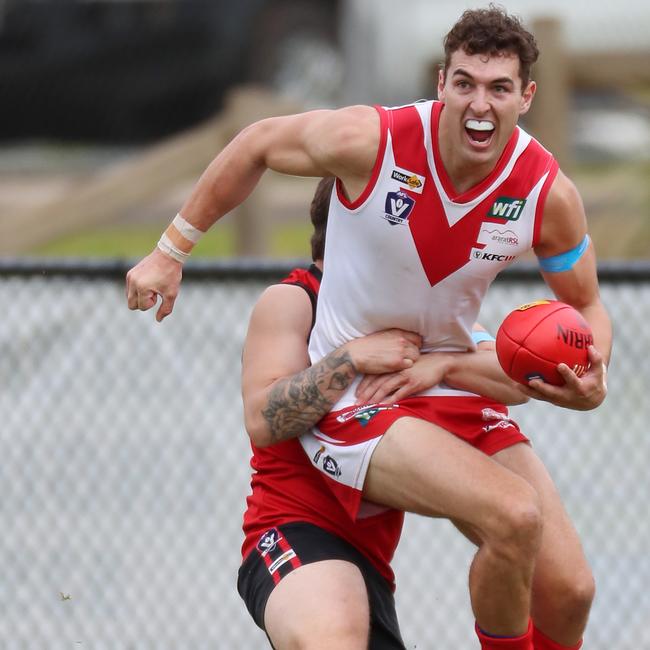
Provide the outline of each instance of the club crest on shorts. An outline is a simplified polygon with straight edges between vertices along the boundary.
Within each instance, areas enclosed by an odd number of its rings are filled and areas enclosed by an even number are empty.
[[[333,457],[328,454],[323,455],[326,450],[327,449],[322,445],[313,457],[313,462],[316,466],[321,465],[324,472],[328,473],[335,478],[339,478],[342,472],[339,464]]]
[[[404,192],[400,190],[395,192],[388,192],[385,203],[385,212],[383,216],[391,225],[404,225],[408,223],[408,218],[415,204],[415,200],[409,196]]]
[[[270,552],[274,551],[278,543],[282,538],[279,532],[276,528],[272,528],[263,533],[258,542],[257,549],[263,557]]]

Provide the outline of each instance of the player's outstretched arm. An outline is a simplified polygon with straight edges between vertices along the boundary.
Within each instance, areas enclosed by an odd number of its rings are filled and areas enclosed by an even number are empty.
[[[129,272],[127,278],[127,302],[130,309],[148,310],[155,305],[157,294],[164,298],[157,315],[159,321],[171,313],[180,285],[183,264],[200,238],[216,221],[242,203],[254,189],[266,169],[299,176],[338,176],[351,195],[361,191],[370,176],[379,145],[379,118],[374,108],[365,106],[355,106],[342,109],[313,111],[297,115],[269,118],[255,123],[243,130],[217,156],[203,173],[177,216],[163,234],[156,249]]]
[[[246,429],[253,443],[262,447],[302,435],[328,413],[359,373],[385,372],[411,366],[418,357],[421,341],[418,335],[400,330],[389,330],[351,341],[330,353],[313,366],[309,366],[307,342],[311,326],[312,307],[305,290],[292,285],[274,285],[265,291],[253,310],[244,347],[242,361],[242,391]]]
[[[607,392],[606,377],[606,365],[609,361],[612,344],[612,331],[610,318],[600,298],[594,247],[587,235],[586,217],[581,199],[573,183],[560,172],[555,180],[547,198],[539,243],[535,250],[541,262],[543,278],[558,299],[576,308],[590,325],[594,338],[594,349],[589,351],[591,366],[585,374],[580,377],[562,363],[557,369],[565,380],[564,386],[556,387],[539,380],[532,380],[525,392],[531,397],[548,401],[560,406],[577,410],[589,410],[598,406],[605,398]],[[544,262],[550,259],[561,261],[551,270]]]

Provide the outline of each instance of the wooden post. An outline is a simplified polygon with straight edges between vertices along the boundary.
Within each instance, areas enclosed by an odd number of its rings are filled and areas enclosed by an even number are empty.
[[[530,111],[524,118],[525,128],[545,146],[556,158],[564,170],[571,166],[571,150],[569,138],[570,90],[570,63],[563,40],[561,20],[553,17],[545,17],[533,20],[532,29],[540,50],[540,56],[532,71],[532,78],[537,84],[537,92]]]
[[[18,255],[54,239],[82,229],[106,225],[142,210],[169,188],[182,181],[194,183],[213,158],[235,134],[249,124],[263,117],[297,112],[301,107],[288,102],[265,90],[244,87],[230,93],[225,112],[205,123],[150,147],[140,154],[101,170],[91,177],[73,185],[59,196],[36,206],[0,212],[0,255]],[[268,255],[268,207],[266,197],[270,180],[264,177],[260,186],[239,209],[243,212],[234,220],[236,235],[236,255]],[[164,228],[169,217],[165,216],[160,229]],[[305,211],[310,206],[306,198]]]

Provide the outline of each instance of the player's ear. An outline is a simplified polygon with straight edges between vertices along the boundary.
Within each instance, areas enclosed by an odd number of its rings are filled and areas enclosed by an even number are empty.
[[[445,82],[445,71],[444,67],[440,67],[438,71],[438,81],[437,88],[438,100],[443,101],[445,100],[445,94],[444,90]]]
[[[520,115],[527,113],[530,107],[536,91],[536,82],[531,80],[523,91],[520,104]]]

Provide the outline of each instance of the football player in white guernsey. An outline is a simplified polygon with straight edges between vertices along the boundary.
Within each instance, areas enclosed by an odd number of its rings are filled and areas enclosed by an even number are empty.
[[[242,356],[242,392],[246,428],[252,442],[254,471],[244,519],[243,563],[239,571],[238,590],[255,622],[266,632],[277,649],[316,637],[329,647],[369,647],[373,650],[404,650],[392,592],[396,584],[390,564],[401,534],[403,512],[374,508],[372,515],[356,521],[345,515],[334,494],[329,494],[297,439],[328,413],[356,378],[365,373],[365,385],[380,400],[394,390],[392,402],[442,382],[489,397],[493,410],[527,401],[518,386],[503,373],[496,358],[493,338],[478,324],[472,334],[477,346],[476,352],[419,354],[420,336],[394,329],[350,341],[310,366],[307,344],[313,326],[319,274],[322,268],[325,232],[333,178],[319,183],[310,211],[315,228],[312,240],[312,267],[295,270],[283,281],[266,289],[253,308]],[[495,429],[486,434],[499,449],[513,444]],[[527,439],[513,428],[519,442]],[[271,549],[274,542],[282,537],[282,545]],[[396,376],[377,374],[396,371]]]
[[[161,296],[158,321],[171,313],[180,285],[182,266],[200,235],[248,196],[266,169],[294,175],[337,177],[337,190],[331,205],[325,257],[326,274],[319,297],[317,319],[310,351],[312,363],[347,340],[394,326],[420,334],[426,351],[459,351],[472,348],[471,329],[485,291],[499,270],[531,248],[539,258],[543,278],[556,297],[579,310],[593,330],[589,370],[580,378],[562,363],[557,367],[566,384],[557,387],[532,379],[526,394],[566,408],[585,410],[600,406],[606,395],[605,372],[611,349],[611,323],[599,295],[594,248],[589,239],[583,205],[574,184],[559,170],[550,153],[516,125],[520,116],[528,111],[537,88],[529,72],[538,55],[534,39],[516,18],[494,7],[465,12],[445,38],[446,61],[438,82],[439,101],[393,109],[357,106],[261,120],[243,130],[209,165],[153,252],[127,273],[127,302],[130,309],[150,310]],[[419,398],[413,409],[392,405],[371,417],[370,423],[386,422],[386,429],[367,442],[369,450],[354,487],[365,499],[394,508],[454,520],[479,547],[469,573],[470,598],[476,621],[476,632],[483,650],[558,650],[579,648],[593,597],[594,582],[576,532],[543,465],[528,444],[516,444],[490,456],[462,442],[451,428],[434,423],[435,399],[473,400],[469,396],[441,397],[434,394]],[[510,241],[489,241],[484,231],[507,225],[515,234]],[[335,409],[354,405],[356,385]],[[359,499],[349,501],[354,513]],[[332,445],[343,442],[330,435]]]

